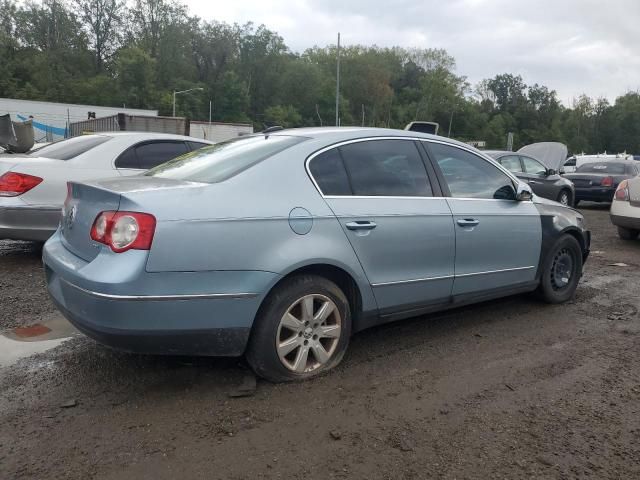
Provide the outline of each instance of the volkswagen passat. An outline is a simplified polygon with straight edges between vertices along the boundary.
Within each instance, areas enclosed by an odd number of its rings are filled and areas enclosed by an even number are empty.
[[[376,324],[536,289],[547,302],[558,303],[572,298],[589,251],[590,237],[580,212],[535,196],[507,170],[466,145],[442,138],[408,131],[350,128],[284,130],[240,138],[184,155],[138,176],[70,184],[60,227],[45,246],[43,255],[49,291],[59,308],[77,328],[102,343],[130,351],[150,353],[245,356],[258,374],[273,381],[302,380],[338,365],[353,333]]]

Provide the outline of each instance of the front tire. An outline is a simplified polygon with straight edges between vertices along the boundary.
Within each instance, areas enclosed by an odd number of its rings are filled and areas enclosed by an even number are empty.
[[[563,303],[574,297],[580,277],[582,273],[583,262],[582,249],[577,240],[572,236],[567,234],[562,236],[554,245],[550,250],[544,262],[539,289],[539,293],[542,299],[547,302],[553,304]]]
[[[572,206],[572,198],[571,193],[567,190],[561,190],[561,191],[558,196],[557,201],[563,205],[570,207]]]
[[[305,380],[332,369],[340,363],[348,346],[351,333],[351,313],[349,303],[344,293],[337,285],[326,278],[314,275],[298,275],[286,280],[271,292],[261,307],[254,324],[246,355],[246,359],[256,374],[272,382],[281,382]]]
[[[623,240],[634,240],[639,237],[640,231],[633,229],[629,229],[622,227],[618,226],[617,228],[619,237]]]

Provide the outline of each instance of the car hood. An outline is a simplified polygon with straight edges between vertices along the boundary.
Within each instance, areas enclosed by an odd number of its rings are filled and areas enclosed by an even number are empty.
[[[542,162],[547,168],[559,171],[561,166],[563,165],[567,158],[568,149],[566,145],[558,142],[540,142],[524,146],[517,152],[528,155]]]

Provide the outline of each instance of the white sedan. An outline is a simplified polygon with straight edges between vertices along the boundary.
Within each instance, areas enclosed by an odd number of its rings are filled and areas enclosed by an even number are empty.
[[[214,143],[206,140],[170,134],[137,132],[107,132],[71,138],[48,145],[28,154],[0,154],[0,239],[44,241],[54,233],[58,226],[61,209],[67,194],[67,181],[81,181],[122,175],[127,176],[140,173],[185,153]]]
[[[610,217],[613,224],[617,226],[620,238],[624,240],[635,240],[640,234],[640,177],[636,177],[622,181],[616,190],[610,211]]]

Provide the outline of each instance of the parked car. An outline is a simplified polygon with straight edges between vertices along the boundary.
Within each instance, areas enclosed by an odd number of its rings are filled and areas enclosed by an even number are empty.
[[[0,239],[44,241],[54,233],[59,223],[61,209],[67,193],[67,182],[107,177],[135,175],[182,154],[213,143],[205,140],[169,134],[132,132],[119,132],[80,136],[56,142],[40,148],[29,154],[6,154],[0,156]]]
[[[484,153],[488,154],[522,181],[527,182],[531,187],[534,193],[542,197],[557,201],[563,205],[572,206],[575,196],[575,192],[573,183],[559,175],[557,171],[547,167],[533,157],[514,152],[502,151],[485,151]]]
[[[564,173],[574,173],[579,166],[589,163],[595,163],[620,160],[632,160],[634,159],[632,155],[622,154],[610,154],[602,153],[604,154],[584,155],[586,154],[574,155],[568,158],[567,159],[563,166]]]
[[[637,162],[630,160],[606,160],[606,161],[586,163],[578,167],[574,173],[565,175],[565,177],[573,182],[575,186],[575,206],[581,201],[610,202],[613,200],[614,194],[621,181],[640,175],[640,167]]]
[[[640,176],[635,178],[627,179],[621,181],[617,188],[611,205],[610,216],[612,223],[617,226],[619,237],[624,240],[632,240],[637,239],[640,234]]]
[[[436,136],[401,130],[334,127],[275,131],[238,138],[178,158],[135,177],[71,183],[59,231],[44,245],[43,256],[49,293],[58,307],[79,330],[105,344],[130,351],[150,353],[245,356],[258,375],[273,381],[301,380],[331,369],[341,361],[352,333],[380,323],[536,289],[546,301],[559,304],[573,297],[589,251],[590,235],[579,212],[536,196],[510,172],[467,145]]]

